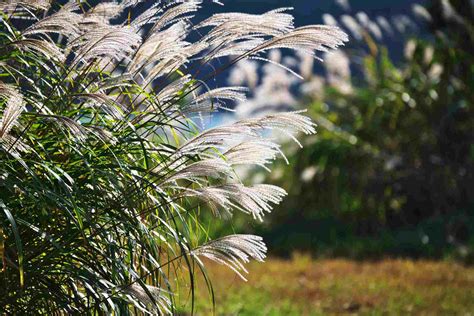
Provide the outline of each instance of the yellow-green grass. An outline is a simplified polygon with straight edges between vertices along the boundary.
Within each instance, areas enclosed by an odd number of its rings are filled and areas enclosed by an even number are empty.
[[[375,262],[360,262],[345,260],[313,260],[305,256],[296,256],[290,260],[270,259],[263,263],[253,263],[249,265],[248,283],[243,281],[226,267],[215,264],[207,264],[209,275],[213,282],[215,293],[216,315],[327,315],[356,313],[360,315],[470,315],[474,315],[474,269],[450,262],[437,262],[387,259]],[[198,286],[201,290],[196,293],[197,299],[195,309],[195,315],[212,315],[212,304],[208,294],[205,290],[205,283],[200,279]],[[191,308],[183,305],[182,314],[188,314]],[[182,293],[180,299],[187,297],[187,293]]]

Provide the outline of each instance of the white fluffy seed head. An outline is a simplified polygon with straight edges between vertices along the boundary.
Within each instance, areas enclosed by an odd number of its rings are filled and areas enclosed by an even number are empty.
[[[4,84],[0,82],[0,97],[6,100],[2,115],[0,119],[0,139],[8,135],[10,131],[17,123],[19,116],[23,112],[25,105],[23,98],[19,91],[14,87],[8,84]]]
[[[194,196],[208,203],[212,206],[215,212],[220,208],[230,212],[235,209],[251,215],[255,219],[262,221],[265,214],[271,212],[272,208],[271,204],[279,204],[287,193],[281,188],[273,185],[259,184],[248,187],[238,183],[236,184],[226,184],[218,186],[208,186],[193,190],[183,190],[182,196]]]
[[[124,293],[132,296],[149,309],[151,305],[151,310],[152,310],[161,314],[166,314],[171,315],[171,301],[167,296],[168,292],[163,289],[159,287],[147,285],[143,285],[136,283],[134,283],[125,288]]]
[[[228,236],[215,240],[209,242],[192,251],[191,254],[196,257],[205,257],[218,263],[226,265],[238,274],[245,282],[246,280],[242,273],[248,273],[244,265],[252,259],[263,262],[266,256],[267,248],[263,242],[261,237],[253,235],[239,235],[237,234]]]
[[[76,2],[70,2],[62,7],[59,11],[40,20],[29,27],[22,32],[22,35],[29,37],[34,35],[55,34],[59,34],[68,38],[77,38],[82,33],[79,27],[79,23],[82,18],[80,14],[73,12],[79,8]]]

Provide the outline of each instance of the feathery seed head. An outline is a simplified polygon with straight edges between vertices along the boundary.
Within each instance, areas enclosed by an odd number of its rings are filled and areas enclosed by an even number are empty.
[[[238,274],[245,282],[246,280],[242,273],[248,273],[244,266],[244,264],[249,262],[249,259],[253,259],[259,261],[264,261],[267,249],[261,237],[253,235],[231,235],[215,240],[211,241],[199,247],[191,252],[192,255],[205,257],[218,263],[226,265]]]

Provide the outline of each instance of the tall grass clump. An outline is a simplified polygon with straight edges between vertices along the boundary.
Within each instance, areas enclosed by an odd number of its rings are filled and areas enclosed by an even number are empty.
[[[315,57],[316,52],[336,48],[348,39],[337,27],[314,25],[295,28],[288,9],[278,9],[259,15],[235,13],[215,14],[200,22],[192,22],[194,14],[205,4],[201,1],[151,1],[129,0],[91,5],[84,1],[31,1],[2,1],[0,24],[0,254],[1,263],[0,310],[6,314],[172,314],[176,312],[179,287],[188,287],[193,302],[196,273],[205,275],[204,258],[227,265],[243,277],[246,261],[265,259],[266,248],[259,236],[233,235],[211,241],[199,219],[200,209],[213,211],[216,216],[239,209],[259,220],[287,193],[278,187],[264,184],[250,185],[235,172],[238,165],[255,165],[265,167],[281,153],[280,148],[271,138],[270,130],[292,135],[297,132],[314,133],[314,123],[299,112],[280,113],[247,119],[201,131],[196,122],[207,113],[227,108],[226,102],[245,100],[245,89],[239,86],[211,88],[215,77],[239,60],[253,58],[264,59],[267,51],[278,48],[300,51]],[[211,294],[212,285],[206,277]]]

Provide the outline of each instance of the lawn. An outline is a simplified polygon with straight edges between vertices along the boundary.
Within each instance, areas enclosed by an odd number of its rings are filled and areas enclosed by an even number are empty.
[[[360,315],[467,315],[474,310],[474,269],[450,262],[437,262],[387,259],[375,262],[360,262],[345,260],[313,260],[305,256],[295,256],[290,260],[270,259],[265,263],[253,263],[249,265],[248,283],[243,281],[225,267],[213,264],[208,265],[209,274],[212,279],[215,292],[216,308],[216,315],[327,315],[356,313]],[[196,315],[212,315],[212,304],[206,291],[204,282],[200,280],[195,311]],[[191,309],[187,305],[182,311]],[[181,298],[188,296],[184,293]]]

